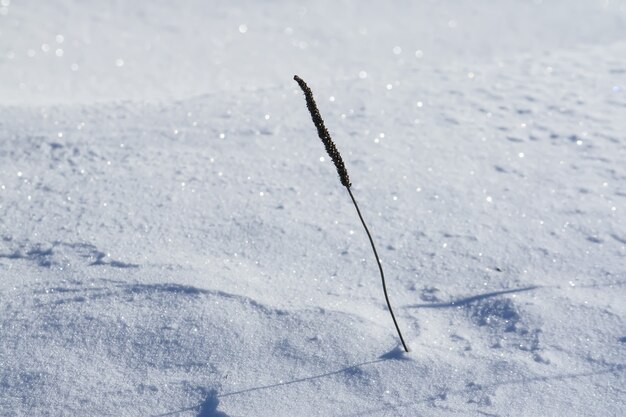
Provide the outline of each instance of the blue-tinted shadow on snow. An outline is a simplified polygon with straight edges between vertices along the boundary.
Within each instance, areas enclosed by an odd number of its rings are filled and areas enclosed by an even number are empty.
[[[401,345],[398,345],[390,351],[378,357],[382,360],[410,360],[410,359],[405,351]]]
[[[101,252],[96,252],[95,254],[96,260],[89,264],[89,266],[101,266],[99,265],[109,266],[115,268],[139,268],[139,264],[128,263],[115,260],[106,261],[107,255]]]
[[[201,403],[199,411],[197,417],[228,417],[228,415],[222,412],[217,410],[219,403],[218,395],[216,390],[211,390],[208,394],[205,400]]]
[[[349,375],[360,370],[361,366],[376,364],[390,359],[381,357],[375,360],[364,362],[346,367],[341,369],[317,375],[300,378],[274,384],[248,388],[242,390],[225,393],[219,395],[220,398],[242,394],[256,391],[291,385],[301,383],[308,382],[338,374],[347,374]]]
[[[224,393],[218,395],[215,390],[211,390],[203,402],[193,406],[166,413],[150,416],[153,417],[160,417],[173,416],[185,412],[198,410],[197,417],[228,417],[228,415],[217,410],[219,402],[219,398],[234,396],[258,391],[287,386],[295,384],[304,383],[331,376],[341,374],[351,375],[359,372],[361,367],[383,362],[388,360],[399,359],[396,355],[395,349],[390,352],[381,356],[377,359],[360,363],[325,373],[291,380],[268,385],[247,388],[241,390]]]
[[[165,283],[161,284],[128,284],[120,285],[127,293],[136,293],[165,292],[175,294],[194,295],[209,294],[212,292],[210,291],[191,286],[173,283]]]
[[[401,403],[392,405],[388,404],[381,407],[359,410],[355,412],[334,416],[337,417],[357,417],[365,415],[370,415],[382,413],[398,413],[400,409],[412,407],[419,403],[431,403],[445,396],[445,398],[467,394],[474,394],[487,391],[496,388],[504,386],[514,386],[518,385],[526,388],[532,384],[538,384],[545,383],[554,384],[558,382],[589,377],[611,373],[617,375],[623,372],[626,368],[623,364],[618,364],[609,367],[590,372],[586,372],[530,377],[506,380],[494,383],[488,383],[484,384],[472,383],[466,384],[465,388],[446,390],[445,392],[419,399],[415,399],[409,402]]]
[[[71,243],[55,241],[50,244],[29,244],[29,242],[23,243],[21,248],[8,253],[0,253],[0,258],[15,260],[23,260],[34,263],[39,267],[50,268],[61,265],[64,261],[64,256],[68,255],[83,259],[88,266],[106,266],[116,268],[139,268],[139,264],[128,263],[112,259],[104,252],[99,250],[95,245],[87,243]],[[26,248],[31,245],[30,249]]]
[[[225,413],[217,410],[219,403],[217,392],[214,388],[208,392],[204,401],[194,406],[165,413],[156,415],[152,415],[151,417],[160,417],[173,416],[190,411],[197,411],[198,413],[195,417],[230,417]]]
[[[438,303],[416,304],[403,306],[406,308],[444,308],[464,306],[476,301],[482,300],[488,298],[506,294],[529,291],[543,287],[539,286],[529,286],[527,287],[497,291],[475,295],[447,302]]]

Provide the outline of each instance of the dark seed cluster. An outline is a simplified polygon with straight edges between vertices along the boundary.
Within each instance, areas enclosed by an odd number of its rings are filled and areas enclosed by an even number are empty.
[[[304,81],[299,76],[295,75],[294,79],[303,91],[305,96],[307,107],[311,115],[313,122],[317,129],[319,138],[322,140],[328,154],[336,167],[341,183],[348,189],[351,185],[348,174],[341,156],[332,139],[326,127],[313,97],[313,94],[311,90]]]

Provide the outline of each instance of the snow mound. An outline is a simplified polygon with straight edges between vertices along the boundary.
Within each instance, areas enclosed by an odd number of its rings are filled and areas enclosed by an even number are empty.
[[[380,390],[379,381],[386,375],[407,366],[403,363],[393,364],[394,359],[363,356],[362,351],[375,352],[384,341],[375,337],[366,322],[358,317],[321,310],[285,311],[271,308],[244,297],[172,283],[154,284],[128,283],[113,279],[40,282],[22,287],[3,298],[0,327],[5,335],[0,341],[0,356],[3,360],[2,391],[5,410],[45,410],[52,414],[74,413],[97,415],[115,414],[123,410],[125,415],[155,415],[176,412],[201,415],[215,415],[205,410],[219,398],[241,397],[245,399],[234,413],[276,415],[294,412],[307,414],[308,401],[315,401],[320,391],[337,394],[359,392],[358,405],[375,405],[372,395]],[[333,409],[348,411],[357,404],[351,402],[333,404]],[[354,350],[336,347],[356,345]],[[380,329],[375,333],[384,337],[385,332]]]
[[[626,64],[626,6],[620,1],[533,1],[413,2],[321,1],[303,5],[285,1],[141,2],[3,1],[0,11],[0,416],[74,415],[236,417],[415,415],[623,416],[625,412],[626,212]],[[376,264],[350,201],[316,135],[294,73],[308,82],[349,172],[355,196],[377,244],[398,321],[412,352],[402,353],[382,295]]]

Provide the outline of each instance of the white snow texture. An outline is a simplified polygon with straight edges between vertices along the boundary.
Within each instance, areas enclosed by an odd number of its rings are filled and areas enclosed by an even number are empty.
[[[374,416],[625,416],[626,407],[626,2],[617,0],[333,1],[164,1],[0,0],[0,416],[187,416],[191,417]],[[316,133],[294,74],[307,81],[349,172],[353,191],[373,235],[385,270],[391,302],[411,352],[403,353],[386,305],[375,260],[352,203]]]

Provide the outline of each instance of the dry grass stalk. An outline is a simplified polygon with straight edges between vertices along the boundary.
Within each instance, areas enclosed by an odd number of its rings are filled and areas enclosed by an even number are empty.
[[[409,348],[405,342],[392,309],[388,296],[383,269],[374,243],[368,228],[363,218],[358,205],[351,191],[351,185],[348,173],[342,158],[325,125],[315,101],[311,90],[305,82],[299,76],[295,75],[293,79],[297,82],[304,93],[307,107],[311,115],[314,124],[317,129],[318,135],[325,147],[327,152],[334,164],[337,170],[341,184],[346,187],[359,217],[368,237],[376,260],[379,268],[385,299],[394,324],[402,344],[405,351],[408,352]]]

